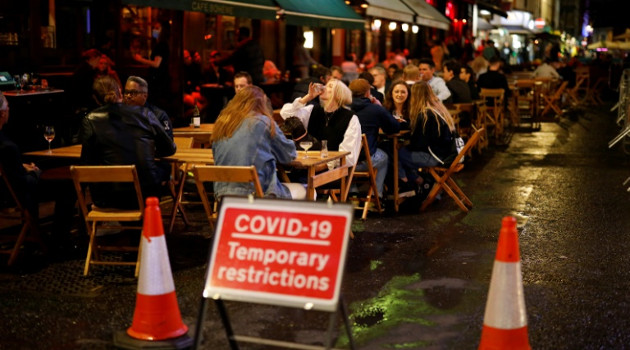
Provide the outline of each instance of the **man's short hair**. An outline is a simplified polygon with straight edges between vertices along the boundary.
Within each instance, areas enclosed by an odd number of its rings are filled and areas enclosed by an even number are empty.
[[[326,76],[332,75],[330,69],[322,65],[312,65],[311,68],[310,66],[311,70],[310,76],[312,77],[319,78],[324,78],[325,80]]]
[[[499,56],[495,55],[494,56],[490,58],[489,62],[491,65],[494,64],[502,62],[502,60]]]
[[[462,65],[460,69],[460,73],[462,68],[463,69],[465,70],[467,74],[471,75],[471,79],[473,79],[475,76],[473,69],[468,65]]]
[[[422,64],[426,64],[430,66],[431,68],[435,68],[435,64],[433,60],[432,59],[424,58],[422,59],[420,59],[418,65]]]
[[[331,72],[336,71],[340,72],[342,74],[344,73],[341,67],[335,65],[330,68],[330,70]]]
[[[370,83],[367,80],[360,78],[354,80],[350,83],[349,88],[351,90],[353,98],[354,97],[360,97],[365,96],[365,94],[369,91],[371,87]]]
[[[365,79],[371,86],[374,82],[374,78],[373,75],[369,72],[367,71],[363,71],[365,72],[360,73],[358,78]]]
[[[449,60],[445,62],[443,66],[447,68],[450,71],[454,72],[455,74],[459,74],[461,66],[462,65],[458,62],[454,60]]]
[[[147,91],[144,92],[148,92],[148,85],[147,81],[140,77],[136,76],[129,76],[129,79],[128,77],[127,82],[133,82],[137,84],[137,85]]]
[[[240,71],[234,75],[234,80],[238,78],[246,78],[248,84],[251,85],[253,84],[253,80],[251,75],[247,72],[243,71]]]
[[[386,75],[386,70],[381,66],[377,66],[379,65],[375,66],[368,70],[371,72],[374,71],[379,71],[377,72],[383,75]]]

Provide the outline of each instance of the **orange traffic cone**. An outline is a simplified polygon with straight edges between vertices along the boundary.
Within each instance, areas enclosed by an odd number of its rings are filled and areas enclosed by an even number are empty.
[[[132,325],[127,331],[128,335],[136,339],[149,340],[161,340],[179,337],[187,333],[188,327],[183,323],[178,305],[167,251],[158,199],[150,196],[146,201],[143,230],[140,249],[141,253],[136,305]]]
[[[479,349],[488,350],[511,349],[509,350],[531,349],[528,339],[527,322],[523,289],[519,247],[516,226],[516,219],[512,217],[503,217],[502,224],[491,280],[488,298],[485,311],[483,328]]]

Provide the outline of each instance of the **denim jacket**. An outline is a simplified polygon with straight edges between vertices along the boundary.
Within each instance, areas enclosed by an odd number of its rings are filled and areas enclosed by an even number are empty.
[[[271,138],[270,129],[270,120],[262,115],[256,115],[245,119],[231,137],[215,141],[212,146],[215,165],[248,166],[252,165],[256,166],[258,175],[265,197],[273,197],[290,199],[291,195],[287,187],[280,183],[276,171],[276,163],[289,164],[296,156],[296,149],[294,143],[286,138],[280,128],[275,124],[275,137]],[[231,195],[247,195],[254,192],[254,184],[217,182],[213,185],[216,196]]]

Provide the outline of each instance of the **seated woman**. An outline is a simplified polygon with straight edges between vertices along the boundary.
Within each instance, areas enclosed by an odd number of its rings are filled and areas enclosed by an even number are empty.
[[[304,185],[295,183],[280,183],[276,171],[276,163],[285,164],[291,162],[296,156],[296,151],[294,143],[286,138],[273,119],[268,100],[262,89],[256,86],[247,86],[237,92],[235,96],[221,112],[216,121],[211,140],[215,165],[255,166],[265,197],[292,199],[303,199],[306,195]],[[218,182],[213,185],[216,196],[231,195],[247,195],[254,192],[253,184],[229,183]]]
[[[419,81],[411,87],[410,108],[410,124],[411,134],[409,144],[399,150],[399,173],[400,181],[410,184],[422,184],[423,180],[417,172],[419,168],[436,166],[442,164],[441,162],[453,156],[453,133],[455,129],[454,121],[446,108],[433,92],[427,82]]]
[[[320,84],[310,84],[308,94],[302,98],[297,98],[291,103],[284,104],[279,114],[286,120],[291,117],[296,117],[301,120],[309,134],[318,139],[328,141],[328,151],[347,151],[351,153],[346,156],[346,163],[350,165],[356,165],[360,153],[361,145],[361,126],[358,118],[346,105],[352,104],[352,94],[349,88],[341,81],[333,78],[328,81],[323,90]],[[319,96],[320,105],[306,105],[312,100]]]
[[[392,83],[390,87],[386,92],[384,99],[384,106],[401,124],[401,129],[409,129],[409,104],[410,88],[404,80],[397,80]]]

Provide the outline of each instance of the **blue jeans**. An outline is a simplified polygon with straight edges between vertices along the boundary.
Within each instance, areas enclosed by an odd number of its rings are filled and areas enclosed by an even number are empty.
[[[379,198],[382,197],[383,191],[383,187],[385,179],[387,174],[388,162],[388,155],[381,149],[377,148],[376,152],[371,155],[372,165],[377,170],[376,179],[375,179]],[[367,164],[364,160],[356,165],[356,171],[367,171]],[[352,184],[351,191],[357,191],[356,185]]]
[[[413,152],[404,147],[399,150],[399,178],[407,178],[413,184],[419,176],[418,169],[422,167],[431,167],[439,165],[439,162],[430,153],[420,152]]]

